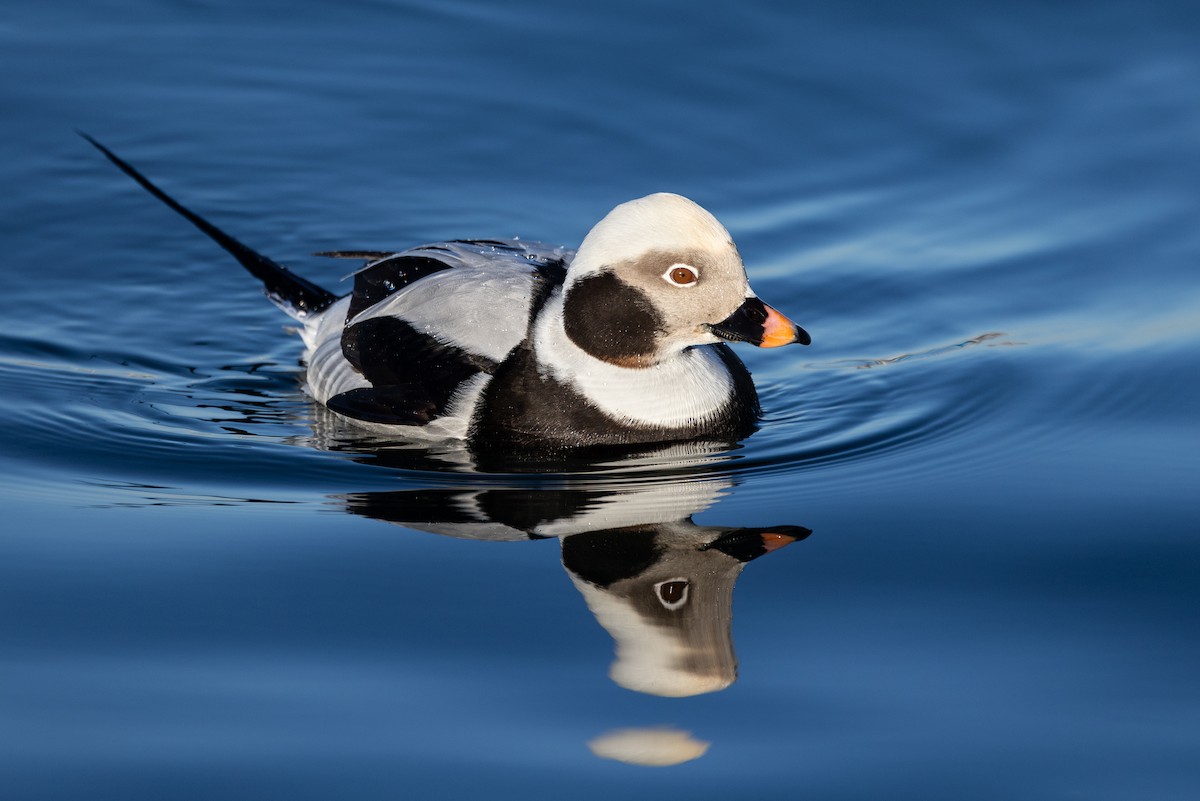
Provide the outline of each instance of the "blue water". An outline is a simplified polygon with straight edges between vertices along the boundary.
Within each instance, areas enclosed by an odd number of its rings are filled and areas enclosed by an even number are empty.
[[[0,273],[0,796],[16,799],[301,799],[631,797],[878,799],[1195,799],[1200,791],[1200,280],[1200,17],[1189,2],[822,4],[303,2],[16,2],[0,9],[0,212],[4,265]],[[610,464],[474,469],[452,452],[385,448],[332,421],[305,398],[289,323],[225,255],[105,163],[72,129],[93,134],[239,238],[328,287],[348,269],[313,250],[399,248],[444,238],[514,236],[572,245],[614,204],[656,190],[680,191],[711,209],[734,234],[758,294],[811,331],[812,347],[739,352],[754,373],[766,411],[761,430],[732,450],[646,456]],[[707,621],[739,664],[731,687],[686,698],[661,697],[615,681],[616,641],[563,557],[591,529],[639,524],[641,533],[605,542],[618,550],[653,535],[697,560],[694,607],[716,586]],[[744,565],[698,546],[733,528],[798,532],[813,533]],[[638,728],[672,768],[617,761],[604,736]],[[467,508],[475,525],[444,523]]]

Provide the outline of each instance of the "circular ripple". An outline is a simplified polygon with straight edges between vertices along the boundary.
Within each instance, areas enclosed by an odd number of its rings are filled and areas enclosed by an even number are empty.
[[[944,459],[956,449],[946,445],[993,411],[1015,387],[1005,361],[983,346],[997,342],[996,336],[977,339],[895,357],[809,364],[781,379],[763,381],[760,388],[765,415],[759,431],[743,443],[713,442],[676,443],[632,452],[612,450],[583,456],[559,453],[529,455],[472,453],[460,444],[400,444],[365,435],[311,402],[302,391],[294,341],[281,338],[273,352],[218,367],[197,367],[140,352],[96,354],[30,338],[5,342],[8,356],[0,362],[0,377],[22,399],[3,406],[12,449],[34,461],[63,460],[97,478],[135,486],[213,487],[215,494],[251,497],[316,489],[327,493],[407,486],[557,486],[585,484],[622,490],[664,481],[740,481],[751,476],[814,475],[866,460],[936,451]]]

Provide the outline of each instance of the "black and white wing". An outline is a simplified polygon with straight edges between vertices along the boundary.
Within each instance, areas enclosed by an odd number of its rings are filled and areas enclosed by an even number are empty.
[[[354,275],[354,290],[306,329],[310,388],[316,398],[341,415],[389,429],[398,426],[420,427],[426,436],[463,436],[475,401],[497,366],[527,335],[531,319],[550,292],[562,282],[573,251],[515,241],[458,241],[428,245],[375,260]]]

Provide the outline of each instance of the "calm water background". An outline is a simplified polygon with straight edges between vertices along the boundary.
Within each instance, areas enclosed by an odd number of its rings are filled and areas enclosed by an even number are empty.
[[[0,219],[4,265],[0,273],[0,785],[9,799],[111,798],[718,797],[853,799],[1195,799],[1200,791],[1200,280],[1200,23],[1192,3],[737,4],[477,2],[16,2],[0,9]],[[741,352],[760,383],[764,427],[733,453],[577,474],[484,475],[382,456],[327,424],[299,389],[298,341],[240,268],[116,172],[71,131],[89,131],[248,243],[331,287],[347,267],[308,255],[329,248],[397,248],[448,237],[513,235],[573,245],[612,204],[655,190],[681,191],[713,210],[735,236],[759,294],[807,327],[812,348]],[[563,570],[556,541],[474,542],[371,519],[371,510],[424,488],[520,487],[530,496],[588,485],[712,491],[694,515],[702,526],[806,525],[813,536],[749,565],[737,585],[733,629],[741,676],[727,691],[676,700],[631,692],[608,680],[613,644]],[[712,744],[703,757],[668,769],[628,765],[595,756],[586,744],[606,731],[668,725]]]

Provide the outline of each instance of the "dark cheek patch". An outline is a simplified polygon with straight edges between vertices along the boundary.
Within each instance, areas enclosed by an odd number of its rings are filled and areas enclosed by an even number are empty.
[[[623,282],[612,272],[602,272],[581,280],[568,290],[564,303],[564,328],[571,341],[590,355],[611,363],[627,367],[646,366],[656,351],[655,337],[664,331],[664,323],[658,312],[640,291]]]

